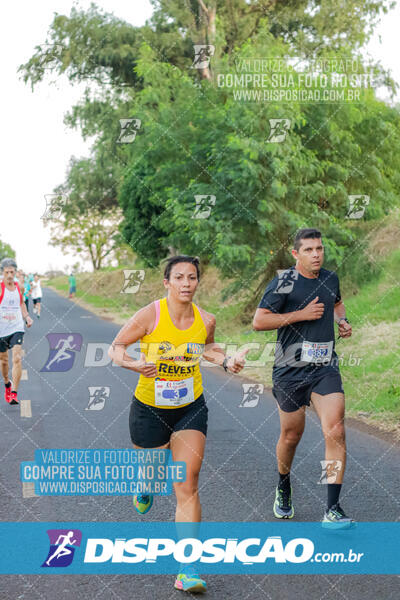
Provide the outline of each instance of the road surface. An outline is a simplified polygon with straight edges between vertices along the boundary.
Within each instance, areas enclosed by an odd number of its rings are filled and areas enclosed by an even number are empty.
[[[42,317],[25,335],[23,364],[27,379],[21,382],[19,398],[25,401],[23,418],[20,408],[1,403],[0,436],[0,520],[6,521],[137,521],[146,518],[156,521],[171,521],[174,517],[175,501],[173,497],[157,497],[150,514],[143,518],[134,511],[129,497],[24,497],[19,475],[20,461],[33,460],[35,448],[130,448],[128,421],[130,402],[138,376],[121,368],[110,366],[84,367],[88,344],[109,344],[120,327],[105,321],[51,290],[45,289]],[[242,384],[246,381],[215,368],[203,369],[205,393],[209,408],[209,430],[205,458],[200,479],[200,492],[204,521],[274,521],[272,507],[277,476],[274,452],[279,426],[275,402],[270,393],[263,394],[255,407],[239,407],[243,394]],[[306,600],[394,600],[400,598],[400,578],[396,576],[316,575],[208,575],[208,599]],[[400,448],[366,433],[348,427],[348,464],[341,502],[346,511],[360,521],[398,521],[400,516],[399,501],[399,478]],[[46,575],[0,575],[0,599],[119,599],[139,600],[183,598],[183,593],[173,589],[174,576],[82,575],[59,575],[53,577]],[[306,430],[298,449],[292,474],[296,521],[314,521],[322,518],[325,503],[326,487],[318,484],[324,446],[317,416],[308,410]],[[48,355],[49,346],[46,333],[81,333],[83,344],[70,371],[58,373],[41,372]],[[89,388],[105,386],[111,390],[101,410],[87,410],[90,399]]]

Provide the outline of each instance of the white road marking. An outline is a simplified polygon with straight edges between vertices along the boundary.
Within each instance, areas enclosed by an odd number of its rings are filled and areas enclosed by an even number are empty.
[[[28,380],[28,374],[27,369],[22,369],[21,381],[22,380]]]
[[[30,400],[21,400],[20,403],[20,416],[23,417],[30,418],[32,417],[31,402]]]
[[[22,482],[22,494],[23,498],[26,498],[37,497],[37,494],[35,494],[34,486],[34,482]]]

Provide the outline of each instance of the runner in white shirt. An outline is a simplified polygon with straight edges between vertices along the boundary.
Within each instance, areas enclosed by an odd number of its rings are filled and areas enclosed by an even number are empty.
[[[3,277],[0,288],[0,359],[1,371],[5,385],[5,399],[8,404],[18,404],[17,392],[22,372],[21,349],[24,333],[24,319],[28,328],[32,325],[33,322],[29,315],[25,305],[19,285],[14,281],[17,266],[14,259],[6,258],[1,262],[1,269]],[[12,350],[12,373],[13,381],[10,380],[8,375],[9,369],[8,351]]]
[[[39,277],[36,273],[32,282],[32,292],[31,296],[33,303],[33,311],[37,316],[37,318],[40,318],[41,308],[42,291]]]

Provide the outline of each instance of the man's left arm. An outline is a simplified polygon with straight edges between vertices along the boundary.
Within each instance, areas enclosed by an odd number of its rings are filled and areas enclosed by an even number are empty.
[[[26,307],[25,302],[22,301],[20,306],[21,308],[21,310],[22,316],[28,328],[33,324],[33,321],[29,315],[29,314]]]
[[[346,312],[344,304],[342,300],[339,300],[334,306],[334,318],[336,323],[338,323],[339,336],[343,338],[350,337],[352,334],[352,329],[351,324],[347,321],[346,316]]]

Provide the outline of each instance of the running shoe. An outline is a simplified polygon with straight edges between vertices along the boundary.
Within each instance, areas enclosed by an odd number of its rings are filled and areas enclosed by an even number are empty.
[[[12,386],[12,382],[11,380],[9,381],[10,385],[9,386],[5,386],[5,392],[4,397],[6,402],[9,403],[10,403],[11,397]]]
[[[11,391],[11,398],[9,402],[10,405],[15,405],[19,404],[17,396],[17,391]]]
[[[133,496],[133,504],[138,513],[143,514],[147,513],[150,509],[153,503],[153,496],[151,495],[137,495]]]
[[[346,529],[354,527],[357,524],[354,520],[346,516],[341,506],[337,503],[330,508],[326,510],[322,522],[322,526],[324,527],[342,529]]]
[[[175,582],[174,587],[179,590],[186,591],[192,593],[202,593],[206,592],[207,588],[206,582],[200,578],[192,565],[185,565],[177,576]]]
[[[276,518],[283,519],[289,519],[293,518],[294,514],[294,508],[292,504],[292,499],[291,497],[292,493],[292,489],[289,491],[280,489],[279,486],[276,489],[276,494],[273,509],[274,514]]]

